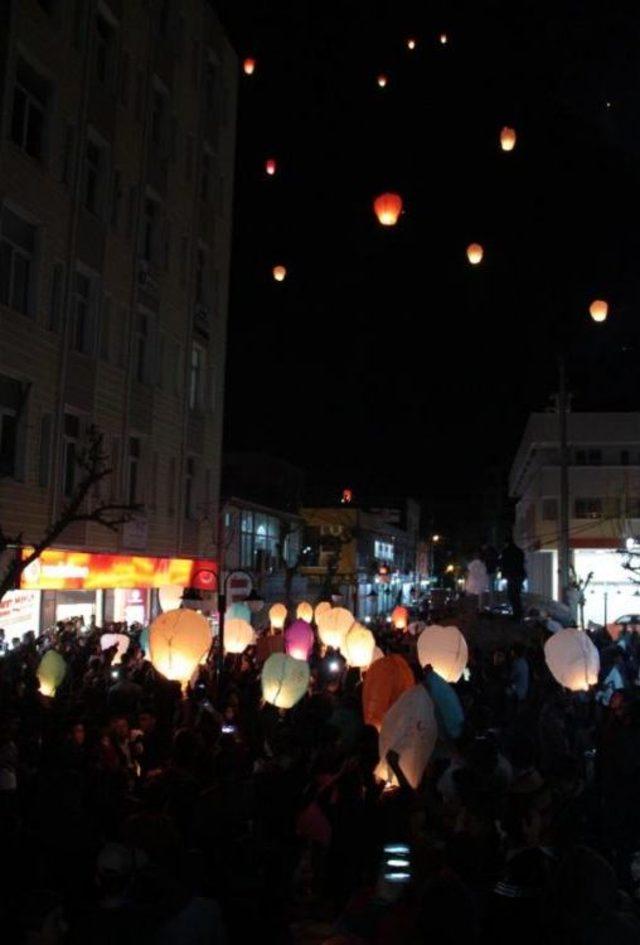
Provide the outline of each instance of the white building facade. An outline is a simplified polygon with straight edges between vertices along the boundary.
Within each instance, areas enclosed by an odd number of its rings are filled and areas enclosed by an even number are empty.
[[[629,561],[628,548],[636,546],[640,537],[640,413],[576,413],[568,415],[569,477],[569,521],[571,564],[578,582],[588,582],[584,591],[584,620],[605,624],[625,614],[640,612],[640,587],[624,564]],[[559,599],[558,560],[560,513],[560,473],[559,416],[555,413],[535,413],[530,416],[511,470],[509,486],[510,495],[516,502],[514,536],[527,555],[528,591],[546,598]]]

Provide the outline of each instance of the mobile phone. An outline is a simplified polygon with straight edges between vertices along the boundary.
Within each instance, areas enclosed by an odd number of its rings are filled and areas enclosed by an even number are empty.
[[[389,843],[384,846],[383,851],[382,877],[386,883],[394,885],[403,885],[408,883],[411,879],[411,864],[410,849],[408,845],[404,843]]]
[[[467,682],[470,680],[471,676],[471,672],[467,666],[463,670],[462,674],[462,678]]]

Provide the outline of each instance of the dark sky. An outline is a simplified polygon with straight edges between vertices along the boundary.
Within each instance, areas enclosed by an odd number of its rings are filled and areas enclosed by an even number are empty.
[[[226,0],[216,5],[239,54],[256,56],[256,74],[241,78],[226,403],[226,448],[264,450],[305,467],[311,486],[417,496],[438,528],[454,528],[474,511],[487,466],[508,468],[529,410],[544,408],[555,388],[556,350],[564,347],[576,409],[637,409],[640,402],[638,319],[640,256],[640,15],[636,4],[507,0],[446,3]],[[388,188],[402,194],[406,211],[394,229],[381,228],[372,213],[372,198]],[[587,309],[594,297],[608,299],[611,317],[605,325],[592,324]],[[497,144],[504,124],[518,130],[517,150],[505,155]],[[485,245],[485,261],[477,268],[468,265],[464,248],[474,240]],[[267,179],[263,162],[269,155],[279,159],[279,175]],[[270,276],[274,263],[287,265],[288,279],[280,285]],[[379,91],[374,78],[381,71],[389,75],[388,88]],[[404,47],[410,34],[419,42],[414,53]],[[447,31],[449,44],[439,45],[439,32]]]

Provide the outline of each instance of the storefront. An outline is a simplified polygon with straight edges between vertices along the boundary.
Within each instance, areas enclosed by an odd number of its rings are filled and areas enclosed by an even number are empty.
[[[158,593],[165,588],[194,588],[204,593],[203,611],[214,610],[217,585],[217,564],[213,559],[169,558],[106,554],[52,548],[44,551],[40,557],[26,568],[21,577],[20,593],[30,592],[33,596],[30,615],[22,618],[31,624],[25,629],[41,629],[59,621],[79,617],[89,626],[93,621],[100,626],[113,622],[148,623],[159,612]],[[29,549],[23,549],[23,555],[29,555]]]

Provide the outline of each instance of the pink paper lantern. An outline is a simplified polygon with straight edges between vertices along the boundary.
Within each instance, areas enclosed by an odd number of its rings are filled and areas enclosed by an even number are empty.
[[[287,654],[296,659],[303,660],[307,660],[313,648],[315,639],[313,631],[309,623],[302,620],[296,620],[285,630],[285,648]]]

